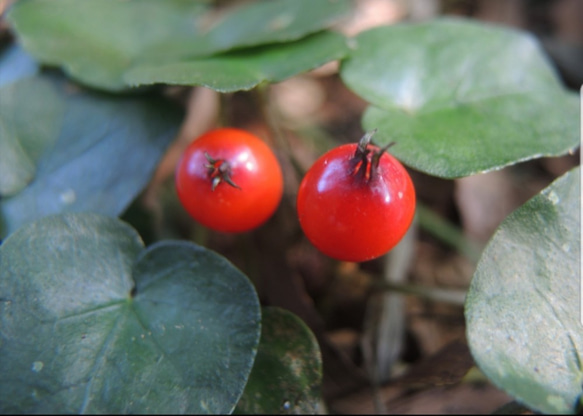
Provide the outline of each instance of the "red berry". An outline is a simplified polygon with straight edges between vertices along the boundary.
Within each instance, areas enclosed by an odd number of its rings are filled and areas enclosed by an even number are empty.
[[[176,187],[179,199],[184,207],[194,219],[211,229],[226,232],[242,232],[256,228],[269,219],[278,206],[283,194],[283,177],[279,163],[270,148],[260,139],[245,131],[232,128],[221,128],[205,133],[190,144],[179,163],[176,172]]]
[[[369,143],[372,134],[368,134],[357,144],[346,144],[330,150],[317,160],[302,180],[297,197],[297,208],[300,224],[307,238],[323,253],[338,260],[351,261],[364,261],[373,259],[387,253],[402,239],[410,225],[414,216],[416,201],[414,187],[409,174],[399,161],[382,149]]]

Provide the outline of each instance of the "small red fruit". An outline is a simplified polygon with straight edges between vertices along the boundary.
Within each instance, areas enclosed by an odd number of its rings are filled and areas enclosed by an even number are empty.
[[[323,253],[338,260],[359,262],[373,259],[387,253],[402,239],[410,225],[414,216],[416,201],[414,187],[409,175],[401,163],[385,151],[389,146],[382,149],[369,143],[374,131],[364,136],[359,143],[342,145],[327,152],[314,163],[301,182],[297,199],[297,208],[300,225],[308,239]]]
[[[281,169],[276,157],[268,146],[259,138],[243,130],[232,128],[221,128],[207,132],[192,142],[186,150],[177,166],[175,182],[178,196],[183,206],[194,219],[211,229],[226,232],[243,232],[256,228],[268,220],[278,207],[283,193],[283,178]]]

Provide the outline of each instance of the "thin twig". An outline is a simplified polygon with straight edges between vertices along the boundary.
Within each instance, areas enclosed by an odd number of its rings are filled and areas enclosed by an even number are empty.
[[[382,283],[373,284],[372,291],[390,291],[417,296],[429,300],[446,303],[458,306],[464,306],[467,292],[465,290],[455,289],[448,289],[429,287],[416,285],[382,282]]]
[[[277,146],[285,152],[296,173],[299,178],[302,178],[305,172],[300,163],[296,159],[293,153],[290,145],[281,126],[280,116],[274,106],[276,104],[270,103],[269,92],[269,84],[260,84],[253,90],[256,92],[256,96],[259,102],[259,106],[269,129]]]
[[[449,245],[454,248],[473,262],[477,263],[480,258],[483,247],[475,241],[469,239],[462,233],[460,229],[441,217],[430,209],[417,202],[417,214],[420,226],[425,230]]]

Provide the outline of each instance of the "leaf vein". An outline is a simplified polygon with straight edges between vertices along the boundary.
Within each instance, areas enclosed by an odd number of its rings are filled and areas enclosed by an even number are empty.
[[[107,337],[102,345],[100,350],[95,358],[95,362],[90,373],[93,374],[88,381],[86,386],[84,395],[83,402],[79,411],[80,414],[85,414],[87,411],[91,401],[91,392],[92,388],[95,378],[95,373],[96,373],[106,357],[106,353],[114,340],[117,328],[119,328],[121,321],[125,314],[120,314],[112,326]]]

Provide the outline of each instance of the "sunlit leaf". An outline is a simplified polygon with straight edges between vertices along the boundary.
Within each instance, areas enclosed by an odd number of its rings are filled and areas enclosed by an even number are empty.
[[[460,177],[495,169],[532,158],[565,154],[579,145],[579,98],[563,89],[554,70],[536,40],[528,34],[513,30],[459,19],[442,19],[422,24],[404,24],[375,28],[360,34],[354,39],[354,49],[341,67],[341,75],[347,86],[372,104],[364,114],[362,122],[366,130],[379,129],[375,139],[380,144],[398,142],[390,151],[409,166],[432,175],[448,178]]]
[[[256,2],[215,12],[203,2],[176,0],[102,0],[98,2],[71,0],[22,0],[13,5],[9,15],[9,20],[24,48],[42,62],[62,67],[68,74],[83,83],[96,87],[115,91],[128,88],[123,75],[130,69],[144,64],[171,65],[193,56],[207,56],[234,49],[296,40],[327,28],[350,10],[351,3],[346,0],[280,0]]]

